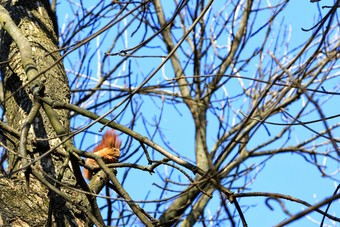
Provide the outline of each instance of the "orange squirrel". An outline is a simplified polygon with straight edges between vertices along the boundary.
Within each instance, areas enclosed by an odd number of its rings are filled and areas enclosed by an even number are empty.
[[[103,161],[106,163],[117,163],[120,155],[120,149],[122,142],[114,130],[108,130],[103,136],[102,141],[94,148],[93,153],[94,153],[102,157],[103,157]],[[84,168],[84,176],[86,179],[91,180],[93,175],[92,171],[88,170],[89,169]],[[85,158],[85,163],[95,166],[98,166],[98,164],[95,160],[90,158]]]

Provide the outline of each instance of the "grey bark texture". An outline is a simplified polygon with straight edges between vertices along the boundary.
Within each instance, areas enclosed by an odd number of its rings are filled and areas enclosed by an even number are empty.
[[[86,216],[76,208],[74,204],[84,204],[86,199],[84,195],[63,187],[60,190],[75,199],[72,205],[48,189],[31,175],[29,182],[29,193],[25,189],[26,182],[23,170],[16,173],[4,178],[0,178],[0,226],[7,226],[84,226],[87,221]],[[27,38],[31,46],[34,60],[40,72],[54,66],[38,78],[44,82],[43,95],[58,101],[69,102],[70,96],[70,91],[66,74],[62,61],[58,61],[60,54],[58,50],[58,40],[55,27],[56,21],[52,21],[50,12],[48,8],[48,1],[19,1],[7,2],[1,1],[2,5],[6,8],[23,35]],[[0,35],[1,40],[0,49],[0,61],[8,63],[1,64],[1,73],[4,90],[4,113],[7,125],[19,131],[23,128],[27,116],[32,108],[34,100],[33,96],[29,91],[29,86],[22,88],[28,81],[22,65],[19,49],[7,32],[2,29]],[[31,161],[35,160],[59,143],[60,139],[56,135],[44,111],[41,107],[39,113],[29,130],[27,149],[28,157]],[[65,172],[60,175],[60,171],[64,161],[62,157],[55,153],[66,153],[62,145],[54,151],[36,162],[30,167],[40,171],[47,181],[54,185],[56,184],[46,176],[58,177],[65,185],[76,186],[75,177],[69,167],[65,168]],[[5,132],[7,146],[8,166],[6,173],[10,173],[23,167],[19,153],[19,138]],[[56,110],[59,116],[59,120],[66,130],[69,131],[69,110]]]

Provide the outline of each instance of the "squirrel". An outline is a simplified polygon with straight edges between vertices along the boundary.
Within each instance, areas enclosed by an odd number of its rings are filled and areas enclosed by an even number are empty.
[[[120,149],[122,142],[119,137],[118,134],[116,134],[115,130],[110,130],[106,131],[102,138],[102,141],[94,148],[93,153],[98,155],[102,157],[104,162],[107,163],[117,163],[120,155]],[[84,169],[84,177],[89,180],[91,180],[93,175],[92,171],[85,168]],[[98,164],[95,160],[90,158],[86,158],[85,161],[86,164],[89,164],[94,166],[98,166]]]

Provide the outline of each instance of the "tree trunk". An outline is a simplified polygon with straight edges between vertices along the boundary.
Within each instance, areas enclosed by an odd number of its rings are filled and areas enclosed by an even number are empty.
[[[31,175],[28,182],[24,176],[25,169],[12,174],[16,170],[23,167],[22,160],[19,154],[19,136],[4,131],[7,145],[8,166],[7,171],[8,177],[0,179],[0,226],[47,226],[79,226],[90,225],[85,223],[89,223],[86,216],[76,208],[75,204],[84,204],[86,199],[84,195],[64,187],[60,188],[48,176],[58,179],[65,184],[75,187],[76,183],[75,177],[67,164],[65,170],[61,173],[64,158],[57,154],[66,153],[65,149],[61,146],[43,158],[37,159],[60,142],[48,118],[41,107],[39,113],[35,118],[29,130],[27,146],[28,157],[32,160],[38,160],[30,167],[39,171],[46,180],[74,199],[75,203],[71,204],[51,191],[38,180]],[[30,43],[32,50],[33,58],[40,73],[55,64],[52,68],[38,78],[44,82],[43,96],[68,103],[70,98],[70,91],[66,74],[62,61],[58,61],[60,54],[58,50],[58,38],[56,34],[55,22],[50,10],[49,1],[26,1],[1,2],[8,11],[23,35]],[[23,128],[27,117],[32,109],[34,99],[27,86],[22,88],[28,81],[22,65],[19,49],[7,32],[2,29],[0,34],[1,42],[0,52],[1,62],[9,61],[1,65],[1,73],[4,90],[5,101],[3,107],[7,125],[20,132]],[[59,119],[65,130],[69,132],[69,112],[65,110],[57,110]],[[29,191],[24,190],[28,183]]]

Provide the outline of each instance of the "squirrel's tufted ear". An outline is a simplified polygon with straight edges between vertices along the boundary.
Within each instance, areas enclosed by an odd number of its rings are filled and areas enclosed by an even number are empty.
[[[112,148],[112,147],[116,148],[120,148],[122,143],[122,142],[115,130],[107,130],[103,136],[102,141],[94,148],[93,152],[96,152],[105,148]]]

